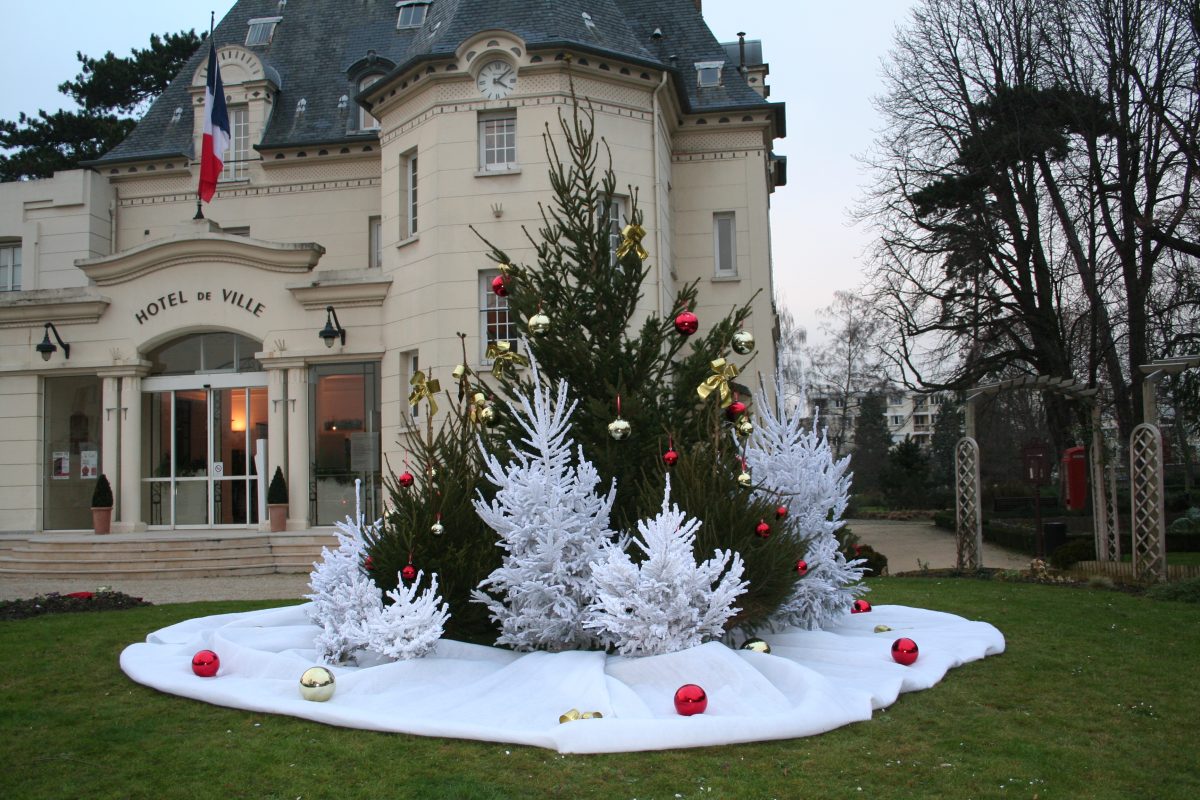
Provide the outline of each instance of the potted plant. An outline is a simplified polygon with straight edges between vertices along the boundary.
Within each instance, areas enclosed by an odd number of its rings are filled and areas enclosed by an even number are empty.
[[[91,509],[93,517],[93,526],[95,534],[109,534],[111,530],[111,522],[114,499],[110,483],[105,474],[100,474],[93,492],[91,503]]]
[[[285,530],[288,508],[288,494],[286,482],[283,475],[281,467],[276,468],[268,488],[267,499],[270,527],[270,532],[279,532]]]

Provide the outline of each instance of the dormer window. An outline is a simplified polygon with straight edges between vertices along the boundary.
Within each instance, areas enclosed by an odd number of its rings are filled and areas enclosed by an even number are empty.
[[[401,0],[395,5],[399,10],[397,29],[417,28],[424,24],[428,8],[432,4],[428,0]]]
[[[257,46],[266,45],[271,42],[276,25],[282,20],[281,16],[251,19],[248,24],[248,29],[245,46]]]
[[[708,62],[697,62],[695,65],[697,72],[697,85],[700,87],[716,87],[721,85],[723,64],[724,66],[724,61],[712,61]]]
[[[380,126],[379,120],[374,117],[371,113],[364,108],[360,107],[359,116],[359,129],[364,131],[371,130],[377,130]],[[381,79],[381,75],[376,74],[364,77],[358,83],[358,91],[361,93]]]

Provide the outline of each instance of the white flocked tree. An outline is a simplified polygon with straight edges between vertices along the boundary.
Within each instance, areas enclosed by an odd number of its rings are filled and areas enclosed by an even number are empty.
[[[337,549],[322,548],[322,560],[315,564],[309,582],[311,593],[305,596],[313,602],[308,616],[322,629],[314,641],[319,658],[328,664],[353,663],[359,650],[368,648],[393,659],[408,659],[429,653],[442,634],[449,610],[437,595],[437,576],[431,575],[431,587],[417,596],[416,590],[421,574],[407,588],[401,580],[400,586],[388,595],[393,602],[385,609],[381,590],[366,573],[364,562],[366,557],[364,530],[367,525],[360,506],[360,482],[356,481],[356,516],[337,523],[334,530],[338,541]],[[369,526],[377,529],[380,523],[376,522]]]
[[[794,411],[788,412],[777,388],[775,405],[765,402],[756,405],[757,421],[745,449],[745,457],[761,493],[778,498],[788,511],[783,523],[783,533],[807,544],[805,576],[796,582],[793,592],[769,621],[772,628],[796,627],[814,629],[827,626],[849,612],[854,599],[869,590],[861,583],[863,559],[847,561],[839,549],[835,534],[844,524],[842,517],[848,504],[851,476],[848,470],[850,457],[835,460],[828,441],[814,419],[810,426],[804,425],[801,416],[804,402],[797,404]]]
[[[726,622],[739,610],[733,603],[748,585],[741,579],[743,564],[740,555],[731,551],[716,550],[712,558],[697,564],[694,552],[695,533],[702,523],[670,503],[670,480],[667,476],[661,512],[655,518],[638,521],[639,537],[633,542],[645,557],[637,564],[623,548],[611,547],[593,569],[596,596],[589,608],[586,625],[597,632],[601,642],[623,655],[653,655],[679,651],[722,636]]]
[[[617,537],[609,526],[615,486],[603,497],[595,491],[600,479],[595,467],[584,457],[581,447],[573,457],[574,443],[569,434],[570,418],[576,404],[569,401],[566,381],[559,382],[555,391],[543,384],[536,362],[531,364],[533,382],[532,397],[521,394],[508,407],[525,434],[520,445],[508,442],[515,459],[505,466],[492,454],[484,452],[487,479],[499,489],[490,504],[480,497],[474,504],[482,520],[498,534],[498,546],[505,551],[502,564],[481,582],[472,599],[485,604],[501,629],[496,643],[520,650],[562,650],[588,648],[595,644],[593,635],[583,627],[583,615],[592,595],[591,565]]]

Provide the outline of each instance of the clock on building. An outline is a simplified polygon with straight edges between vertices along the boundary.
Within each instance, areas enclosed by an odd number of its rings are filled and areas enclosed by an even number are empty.
[[[488,99],[501,99],[507,97],[515,88],[517,80],[516,68],[503,59],[497,59],[487,63],[480,69],[477,79],[477,86],[482,95]]]

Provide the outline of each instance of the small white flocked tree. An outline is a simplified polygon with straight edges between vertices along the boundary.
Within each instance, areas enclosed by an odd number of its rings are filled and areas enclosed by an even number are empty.
[[[805,560],[808,572],[796,583],[792,594],[771,618],[770,626],[777,629],[790,626],[814,629],[830,624],[849,612],[853,599],[869,590],[861,583],[863,559],[847,561],[839,549],[835,534],[844,524],[842,517],[848,504],[851,477],[848,471],[850,457],[835,460],[830,445],[814,420],[811,426],[804,426],[801,417],[804,402],[799,403],[789,414],[777,387],[775,405],[765,402],[756,406],[757,421],[745,449],[745,457],[761,493],[779,498],[789,511],[783,522],[783,533],[808,544]]]
[[[535,361],[531,366],[533,382],[532,398],[518,393],[516,404],[509,404],[512,415],[526,434],[520,446],[508,443],[516,459],[505,466],[493,455],[485,452],[486,477],[499,489],[492,503],[476,500],[475,507],[483,521],[499,534],[498,544],[505,552],[502,564],[481,582],[472,599],[485,604],[502,630],[496,642],[520,650],[540,649],[553,651],[586,648],[594,644],[592,635],[582,626],[583,614],[591,598],[591,564],[601,558],[603,548],[616,538],[608,523],[616,487],[603,497],[595,492],[600,477],[594,466],[585,459],[581,448],[573,459],[574,442],[569,437],[569,421],[576,404],[569,401],[566,381],[560,381],[555,392],[543,384]]]
[[[337,549],[322,548],[322,560],[314,564],[309,584],[312,593],[305,596],[314,603],[309,613],[311,620],[323,629],[314,642],[320,660],[331,664],[352,662],[360,649],[369,648],[391,658],[413,658],[427,653],[441,636],[448,609],[436,595],[437,583],[436,575],[431,576],[432,586],[417,597],[416,588],[420,581],[420,574],[407,589],[401,580],[398,589],[387,594],[395,602],[384,609],[382,592],[366,573],[364,562],[366,556],[364,530],[367,526],[360,505],[360,482],[356,481],[356,516],[335,524],[335,534],[339,542]],[[379,521],[368,526],[377,530]]]
[[[598,632],[600,640],[624,655],[655,655],[686,649],[723,635],[725,624],[739,609],[732,604],[746,588],[741,557],[736,552],[716,550],[713,557],[697,565],[694,552],[695,533],[701,523],[670,503],[670,481],[667,477],[662,510],[654,519],[638,521],[639,538],[633,541],[646,557],[637,565],[621,547],[608,548],[605,559],[592,566],[596,597],[589,608],[585,626]]]

